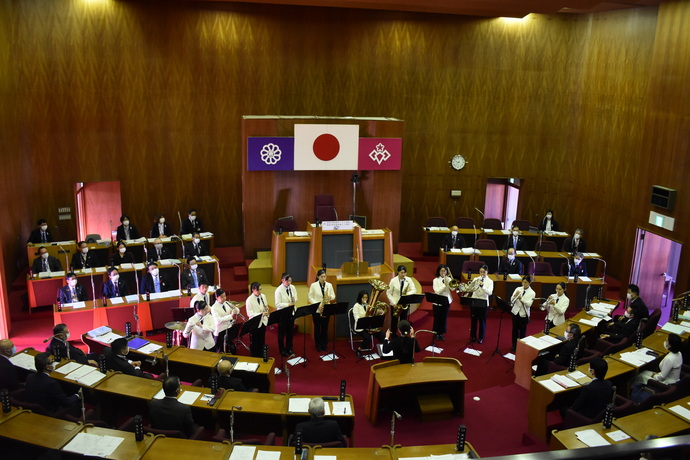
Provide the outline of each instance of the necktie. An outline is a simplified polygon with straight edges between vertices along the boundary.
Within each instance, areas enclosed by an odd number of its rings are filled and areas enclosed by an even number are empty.
[[[71,288],[72,297],[72,301],[75,302],[78,300],[76,294],[76,293],[74,288]]]
[[[514,243],[513,247],[516,248],[517,246],[517,237],[514,238]]]
[[[292,300],[292,297],[290,288],[289,286],[286,288],[289,299]]]
[[[158,261],[159,260],[161,259],[161,250],[157,250]]]
[[[118,284],[119,283],[113,282],[115,295],[117,297],[119,297],[119,293]]]
[[[456,236],[452,236],[452,246],[455,247],[456,240]]]
[[[227,312],[225,304],[223,302],[222,307],[224,312]]]
[[[320,285],[322,294],[322,299],[325,298],[325,284],[322,284]]]
[[[125,239],[128,240],[130,239],[130,236],[129,227],[125,227],[124,229],[125,235]]]
[[[46,234],[45,231],[42,231],[41,234],[41,239],[43,243],[47,242]]]
[[[164,224],[159,224],[159,234],[162,235],[164,234]]]
[[[194,288],[198,288],[198,281],[197,274],[195,270],[192,270],[193,282],[193,286]]]
[[[403,278],[400,282],[400,293],[402,297],[404,290],[404,285],[405,281]]]
[[[47,260],[45,258],[43,261],[43,271],[49,271],[48,268]]]
[[[157,293],[161,292],[160,289],[160,282],[158,277],[156,275],[154,278],[154,282],[155,292]]]

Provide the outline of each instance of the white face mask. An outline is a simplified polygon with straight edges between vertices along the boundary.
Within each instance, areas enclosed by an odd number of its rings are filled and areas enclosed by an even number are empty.
[[[65,335],[65,340],[69,340],[70,336],[70,332],[68,331]]]
[[[508,260],[513,261],[515,259],[515,255],[513,254],[508,254],[508,257],[507,255]]]
[[[160,224],[164,224],[165,222],[165,218],[160,218],[159,221]]]
[[[41,256],[43,259],[47,259],[49,257],[49,253],[46,252],[46,253],[41,254]]]
[[[575,259],[574,260],[575,264],[578,265],[581,263],[582,259],[578,258],[577,258]]]
[[[552,216],[551,214],[547,214],[546,217],[549,221],[552,217]]]
[[[624,314],[625,318],[630,318],[631,316],[629,312],[627,310]]]
[[[122,254],[124,254],[126,252],[126,248],[119,248],[119,252]]]
[[[189,218],[189,220],[193,222],[194,221],[196,220],[196,216],[192,215],[190,215]]]
[[[41,227],[40,227],[42,231],[46,231],[48,228],[48,226],[46,225],[41,225]]]
[[[199,244],[200,243],[200,239],[198,238],[194,238],[193,241],[195,244]]]
[[[519,234],[519,232],[517,231],[513,231],[513,236],[517,237]]]
[[[89,250],[89,248],[88,247],[84,247],[83,249],[82,247],[82,253],[87,254]]]
[[[669,345],[667,341],[665,341],[664,344],[664,348],[668,350],[670,349]]]
[[[575,234],[574,237],[575,240],[579,240],[580,238],[580,234]]]
[[[113,275],[111,279],[112,279],[114,283],[117,283],[119,279],[119,274],[115,275]]]
[[[13,345],[10,351],[10,354],[13,355],[17,353],[17,349],[15,345]]]
[[[159,269],[158,268],[154,268],[152,271],[152,275],[154,276],[158,276],[159,272]]]
[[[124,220],[126,221],[123,221],[123,225],[125,226],[129,226],[129,222],[130,223],[128,220]]]
[[[457,233],[457,231],[453,231],[451,232],[452,236],[457,236],[458,231]]]
[[[77,284],[77,280],[75,279],[70,279],[68,282],[69,286],[72,287],[76,286]]]
[[[162,249],[163,245],[164,244],[158,243],[153,246],[157,249]]]
[[[632,300],[632,294],[630,293],[628,293],[627,292],[626,297],[628,300]]]
[[[565,331],[564,336],[566,339],[566,340],[570,340],[572,338],[572,334],[568,332],[566,332]]]
[[[191,266],[190,264],[190,269],[194,271],[195,270],[197,269],[197,264],[192,264]]]

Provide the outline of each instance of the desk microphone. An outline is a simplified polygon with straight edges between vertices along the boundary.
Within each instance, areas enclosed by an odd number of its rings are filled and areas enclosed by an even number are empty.
[[[391,440],[390,445],[392,448],[395,444],[394,440],[395,432],[395,423],[396,417],[399,421],[402,417],[398,412],[394,411],[393,411],[391,419]]]
[[[230,423],[230,440],[231,444],[234,443],[234,411],[237,410],[242,410],[242,406],[233,406],[235,405],[231,406]]]
[[[67,271],[69,269],[69,265],[67,252],[58,242],[58,247],[62,250],[65,257],[65,267]],[[48,268],[50,268],[49,265]]]
[[[49,342],[48,341],[53,339],[56,336],[54,335],[53,335],[49,337],[48,338],[43,340],[43,343]]]

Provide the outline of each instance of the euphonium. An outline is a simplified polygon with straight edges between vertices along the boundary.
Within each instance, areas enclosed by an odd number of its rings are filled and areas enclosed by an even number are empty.
[[[540,307],[540,310],[544,310],[553,306],[556,304],[557,295],[552,293]]]
[[[447,285],[450,289],[458,289],[462,284],[458,279],[452,278],[451,278]]]
[[[479,287],[480,282],[482,277],[478,276],[470,281],[469,283],[462,283],[460,286],[459,290],[465,292],[472,292],[476,291]]]
[[[369,282],[372,286],[372,292],[370,301],[367,307],[366,316],[377,316],[386,314],[388,306],[385,302],[379,301],[378,299],[381,293],[388,290],[388,285],[382,281],[377,279],[370,279]]]

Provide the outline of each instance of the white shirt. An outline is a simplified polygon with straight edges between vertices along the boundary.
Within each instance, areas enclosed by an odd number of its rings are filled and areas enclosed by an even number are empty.
[[[527,289],[521,286],[516,288],[511,298],[515,298],[511,311],[512,314],[517,316],[529,318],[530,314],[530,308],[533,302],[536,295],[529,285]]]
[[[487,308],[489,304],[489,296],[492,295],[494,283],[487,275],[482,282],[477,282],[483,286],[472,292],[471,298],[480,299],[485,299]]]
[[[296,305],[298,297],[297,296],[296,288],[291,285],[288,287],[284,286],[281,282],[281,285],[276,288],[274,298],[275,296],[275,304],[276,308],[280,310],[289,306],[292,304]],[[290,294],[288,296],[288,288]]]
[[[233,326],[235,322],[235,319],[233,313],[233,308],[229,305],[223,305],[223,302],[216,301],[212,307],[211,314],[214,320],[215,328],[214,335],[217,336],[223,331]]]
[[[387,291],[387,296],[390,305],[397,305],[399,301],[402,296],[411,295],[416,293],[416,289],[412,279],[406,276],[402,279],[404,280],[403,287],[403,293],[400,289],[401,285],[401,280],[397,275],[389,282],[389,288]]]
[[[193,296],[190,302],[190,307],[194,307],[196,302],[200,300],[204,300],[205,301],[207,305],[211,306],[209,292],[208,294],[208,290],[206,294],[202,294],[198,292]]]
[[[433,289],[436,294],[447,297],[449,305],[453,302],[451,291],[455,289],[450,289],[446,283],[445,283],[444,279],[439,276],[433,280]]]
[[[268,306],[265,295],[261,294],[258,296],[251,294],[246,301],[246,309],[249,319],[268,311]],[[261,319],[259,327],[263,326],[267,326],[268,322],[268,316],[265,316]],[[260,297],[261,301],[258,301]]]
[[[215,346],[215,342],[213,338],[213,333],[215,330],[215,324],[212,315],[208,314],[201,318],[198,314],[194,314],[189,320],[183,332],[183,336],[190,339],[188,348],[203,350],[204,349],[211,349]]]
[[[328,282],[325,282],[323,295],[322,292],[320,282],[316,280],[310,287],[308,295],[309,304],[313,304],[321,302],[324,298],[324,296],[333,300],[335,299],[335,295],[332,284]]]
[[[552,294],[549,298],[555,297],[558,299],[555,305],[551,306],[547,306],[548,312],[547,319],[553,322],[556,326],[565,322],[565,313],[569,306],[569,301],[568,297],[564,294],[557,298],[557,294]]]
[[[353,330],[356,332],[360,332],[364,329],[356,329],[355,327],[358,319],[366,316],[366,307],[359,303],[355,303],[353,307],[352,308],[353,319],[354,321],[353,326]]]
[[[681,367],[683,363],[682,355],[680,352],[674,353],[669,352],[662,360],[659,366],[660,372],[654,374],[652,378],[662,383],[669,385],[678,382],[680,378]]]

